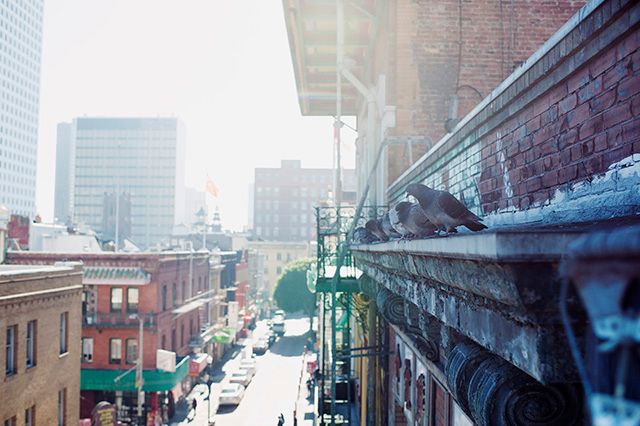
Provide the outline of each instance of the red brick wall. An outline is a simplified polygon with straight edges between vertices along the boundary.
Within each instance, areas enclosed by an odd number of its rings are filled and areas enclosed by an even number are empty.
[[[458,117],[463,117],[485,96],[541,45],[584,4],[585,0],[571,0],[556,2],[517,0],[510,2],[454,0],[436,1],[395,0],[391,5],[389,12],[393,39],[390,45],[393,59],[388,70],[389,104],[396,105],[396,128],[392,130],[392,136],[425,136],[434,144],[446,133],[444,126],[449,114],[450,97],[457,91],[459,96]],[[389,178],[392,182],[409,165],[405,147],[395,147],[390,150]],[[414,146],[414,160],[426,151],[426,146]]]
[[[391,199],[398,199],[409,181],[421,181],[437,188],[448,189],[478,213],[491,214],[490,219],[496,223],[541,220],[561,221],[593,220],[636,213],[638,203],[628,185],[622,179],[625,175],[622,169],[640,162],[633,154],[640,153],[640,135],[637,117],[640,112],[639,84],[640,60],[637,4],[627,1],[605,2],[579,22],[563,37],[559,37],[549,44],[547,52],[537,60],[533,60],[507,83],[476,113],[468,116],[455,133],[444,139],[432,156],[425,158],[390,188]],[[551,216],[546,217],[542,207],[554,204]],[[501,215],[513,212],[527,213],[522,215]],[[591,203],[587,210],[580,205],[585,202]],[[627,158],[627,164],[618,163]]]

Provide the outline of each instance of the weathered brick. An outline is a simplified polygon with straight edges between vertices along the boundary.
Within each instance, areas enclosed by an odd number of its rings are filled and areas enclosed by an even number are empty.
[[[570,145],[574,143],[578,140],[578,130],[574,128],[560,134],[558,138],[558,147],[560,151],[564,150]]]
[[[591,114],[594,115],[604,111],[609,108],[615,103],[618,96],[616,89],[612,88],[612,89],[607,91],[595,98],[591,100],[590,104],[591,110]]]
[[[556,186],[558,183],[558,173],[556,170],[552,170],[544,173],[541,180],[542,186],[542,187],[546,188],[550,188]]]
[[[579,103],[583,103],[588,101],[602,92],[602,77],[598,77],[591,81],[585,86],[579,90],[577,94]]]
[[[594,150],[595,152],[599,152],[604,150],[607,149],[607,140],[606,133],[601,133],[594,138]]]
[[[640,116],[640,96],[635,96],[631,101],[631,109],[634,116],[636,117]]]
[[[571,161],[573,162],[580,161],[582,158],[582,144],[577,144],[579,145],[575,145],[570,148],[571,156]]]
[[[589,68],[583,67],[582,69],[578,70],[571,75],[568,80],[567,83],[568,92],[570,93],[575,91],[587,84],[591,81],[591,77]]]
[[[536,176],[526,181],[526,188],[528,193],[532,193],[541,189],[542,185],[542,183],[541,178]]]
[[[605,162],[607,166],[620,161],[626,158],[632,154],[632,144],[625,144],[613,149],[607,151],[604,155]]]
[[[631,76],[619,82],[617,92],[620,100],[626,99],[640,93],[640,77],[636,76]]]
[[[560,152],[560,162],[562,166],[566,166],[570,164],[572,162],[571,157],[571,151],[570,149],[566,149]]]
[[[611,69],[604,73],[602,83],[603,81],[603,87],[606,89],[610,88],[626,77],[632,74],[632,62],[630,58],[625,62],[618,62],[615,67]]]
[[[609,147],[612,148],[618,147],[624,143],[624,141],[622,133],[623,129],[622,125],[618,125],[608,129],[606,133],[607,135],[607,142]]]
[[[561,101],[560,101],[558,105],[559,107],[559,111],[561,114],[565,114],[575,108],[577,104],[577,94],[573,93],[571,93]]]
[[[557,120],[558,116],[558,109],[557,105],[551,105],[548,110],[544,112],[541,116],[541,126],[546,126],[553,122]]]
[[[601,156],[597,156],[584,161],[583,160],[582,164],[588,176],[592,176],[599,173],[603,172],[603,159]]]
[[[585,121],[579,128],[579,140],[584,140],[592,136],[597,133],[599,133],[602,129],[602,124],[603,120],[601,115],[590,118]]]
[[[526,151],[530,149],[533,145],[532,138],[531,136],[528,136],[519,141],[519,149],[521,153]]]
[[[625,142],[634,141],[640,138],[640,120],[633,120],[628,123],[623,125],[623,137]]]
[[[631,113],[630,104],[629,102],[624,102],[613,107],[603,113],[603,127],[608,128],[612,127],[619,123],[626,121],[632,117]]]
[[[598,76],[608,69],[613,67],[616,63],[616,52],[612,49],[608,49],[610,50],[605,50],[600,53],[591,64],[589,68],[591,75],[596,77]]]
[[[580,105],[571,111],[567,115],[567,122],[570,128],[575,127],[590,117],[590,108],[589,104],[585,103]]]
[[[577,178],[577,165],[573,164],[572,165],[568,165],[559,170],[559,178],[558,180],[559,184],[563,184],[572,181]]]

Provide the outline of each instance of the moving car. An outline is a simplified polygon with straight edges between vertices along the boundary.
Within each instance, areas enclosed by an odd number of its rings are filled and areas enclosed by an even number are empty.
[[[275,335],[279,336],[283,336],[285,333],[285,323],[283,318],[278,316],[273,320],[271,328]]]
[[[264,336],[256,340],[253,345],[253,352],[257,354],[265,354],[268,349],[270,345],[268,337]]]
[[[223,384],[219,398],[219,405],[238,405],[241,401],[244,395],[245,389],[244,385],[233,383]]]
[[[252,377],[251,373],[247,370],[243,369],[239,369],[233,372],[232,372],[228,380],[232,383],[240,384],[246,387],[251,381]]]

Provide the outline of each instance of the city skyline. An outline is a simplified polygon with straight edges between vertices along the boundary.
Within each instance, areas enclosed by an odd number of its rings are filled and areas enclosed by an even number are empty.
[[[286,32],[282,25],[283,15],[281,2],[248,1],[217,5],[204,1],[195,1],[187,8],[177,2],[137,2],[113,1],[108,3],[64,0],[46,3],[43,52],[36,202],[37,211],[45,221],[53,220],[56,125],[76,117],[89,116],[148,117],[163,116],[178,117],[186,126],[186,186],[203,191],[208,174],[220,189],[218,204],[224,227],[239,230],[248,222],[248,189],[256,167],[277,167],[282,159],[300,159],[306,167],[331,167],[333,134],[331,117],[302,117],[299,110]],[[355,134],[344,128],[344,167],[353,167]],[[145,19],[145,32],[139,31],[140,19],[150,13],[154,19]],[[195,48],[183,49],[188,44]]]

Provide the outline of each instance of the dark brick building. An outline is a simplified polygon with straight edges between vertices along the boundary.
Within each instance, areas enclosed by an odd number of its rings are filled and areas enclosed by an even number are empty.
[[[358,303],[367,307],[367,330],[354,326],[352,347],[376,347],[383,355],[354,360],[349,373],[360,394],[354,397],[361,420],[370,425],[552,425],[585,424],[586,405],[583,381],[575,366],[560,313],[561,264],[571,251],[572,244],[595,230],[626,229],[640,214],[640,134],[638,127],[640,108],[640,15],[637,2],[607,0],[548,2],[367,1],[354,8],[344,2],[346,64],[338,70],[336,55],[336,4],[284,0],[285,12],[302,113],[313,115],[334,115],[337,71],[343,75],[343,114],[358,116],[358,191],[363,189],[377,153],[382,152],[383,166],[371,183],[368,204],[392,205],[405,197],[406,186],[414,181],[451,192],[484,220],[489,230],[452,236],[352,247],[357,266],[363,272]],[[577,335],[592,333],[579,300],[569,300]],[[589,339],[579,351],[588,359],[598,357],[598,344]],[[610,379],[607,368],[589,372]],[[601,299],[607,310],[618,301]]]

